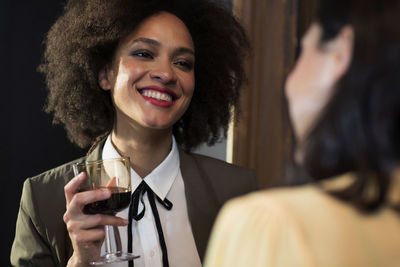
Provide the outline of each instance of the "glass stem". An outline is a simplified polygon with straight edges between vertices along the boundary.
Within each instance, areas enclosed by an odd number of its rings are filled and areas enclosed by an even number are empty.
[[[110,233],[110,229],[109,225],[105,225],[105,250],[106,254],[110,254],[111,252],[111,244]]]
[[[114,235],[115,239],[116,251],[114,252],[118,253],[122,252],[122,248],[121,239],[118,227],[117,226],[113,226]]]

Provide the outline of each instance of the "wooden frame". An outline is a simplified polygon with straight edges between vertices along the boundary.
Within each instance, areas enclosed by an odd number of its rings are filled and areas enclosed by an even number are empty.
[[[258,177],[259,185],[262,188],[280,185],[282,171],[290,146],[289,122],[287,114],[287,108],[283,90],[286,77],[295,61],[299,38],[307,27],[311,20],[311,13],[308,8],[313,4],[314,0],[288,0],[284,1],[276,0],[234,0],[234,12],[246,29],[252,46],[252,53],[247,63],[248,78],[249,82],[242,96],[242,113],[238,123],[233,126],[232,153],[232,162],[241,166],[245,166],[255,169]]]

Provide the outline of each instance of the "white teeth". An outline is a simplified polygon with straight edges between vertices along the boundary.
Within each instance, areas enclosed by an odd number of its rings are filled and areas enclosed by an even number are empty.
[[[168,94],[157,91],[149,90],[143,90],[142,93],[142,95],[159,100],[170,102],[172,101],[172,97]]]

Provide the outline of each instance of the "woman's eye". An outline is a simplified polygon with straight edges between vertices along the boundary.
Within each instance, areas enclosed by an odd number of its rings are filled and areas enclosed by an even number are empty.
[[[193,63],[185,60],[179,60],[181,61],[176,61],[174,64],[178,66],[184,68],[182,69],[188,70],[188,71],[193,69]]]
[[[150,52],[146,51],[134,51],[132,54],[133,56],[143,58],[149,58],[149,59],[153,58],[152,54]]]

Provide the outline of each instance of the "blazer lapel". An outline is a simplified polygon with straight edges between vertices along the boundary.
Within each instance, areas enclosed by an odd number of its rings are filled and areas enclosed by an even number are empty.
[[[86,161],[93,161],[100,160],[102,157],[102,152],[106,139],[103,139],[103,140],[99,142],[93,150],[89,150],[89,151],[86,157]]]
[[[193,156],[186,154],[183,150],[179,149],[180,161],[180,168],[184,182],[188,213],[198,252],[202,262],[203,260],[209,237],[212,227],[220,206],[215,193],[209,181],[209,178],[198,163]]]

